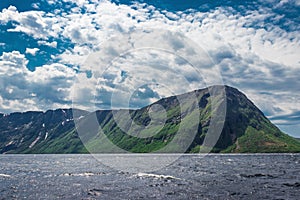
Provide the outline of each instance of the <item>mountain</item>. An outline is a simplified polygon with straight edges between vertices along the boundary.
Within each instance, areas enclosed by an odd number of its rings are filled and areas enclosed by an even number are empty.
[[[0,118],[0,152],[3,153],[59,153],[86,152],[77,134],[73,134],[75,129],[73,120],[72,111],[71,109],[58,109],[56,110],[50,110],[46,112],[33,112],[33,111],[22,113],[15,113],[4,115]],[[88,112],[82,111],[83,114],[88,114]]]
[[[90,112],[74,109],[64,109],[50,110],[46,112],[32,112],[0,114],[0,153],[84,153],[117,152],[121,153],[125,151],[136,152],[213,152],[255,153],[260,152],[300,152],[300,142],[282,132],[266,118],[262,112],[242,93],[236,89],[228,86],[213,86],[208,88],[197,90],[187,93],[162,99],[148,106],[135,110],[101,110],[94,112]]]

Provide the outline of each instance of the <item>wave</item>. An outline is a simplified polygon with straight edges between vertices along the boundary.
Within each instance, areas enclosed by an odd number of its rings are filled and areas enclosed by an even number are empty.
[[[11,176],[12,175],[4,174],[0,174],[0,177],[5,177],[10,178]]]
[[[160,179],[175,179],[179,180],[181,179],[173,176],[167,175],[152,174],[146,173],[139,173],[134,176],[139,177],[148,177]]]

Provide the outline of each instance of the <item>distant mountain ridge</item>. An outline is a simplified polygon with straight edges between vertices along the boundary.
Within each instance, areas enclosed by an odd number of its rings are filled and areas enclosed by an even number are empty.
[[[23,113],[0,114],[0,153],[86,153],[90,152],[97,153],[106,152],[104,153],[119,152],[112,145],[124,150],[135,153],[148,152],[160,152],[173,153],[180,152],[180,142],[189,142],[189,147],[183,150],[188,153],[196,153],[206,148],[205,143],[205,139],[207,135],[213,114],[211,101],[215,101],[217,105],[221,105],[222,101],[226,102],[227,110],[223,129],[211,152],[253,153],[264,152],[300,152],[300,142],[293,138],[283,133],[265,117],[263,113],[242,93],[236,89],[225,85],[226,100],[216,97],[212,98],[209,91],[211,89],[217,88],[222,86],[213,86],[209,88],[197,90],[177,96],[165,98],[158,101],[150,105],[137,110],[121,110],[117,111],[107,110],[100,110],[93,113],[81,110],[75,110],[77,114],[77,118],[73,119],[73,109],[63,109],[51,110],[44,112],[39,112],[31,111]],[[126,133],[119,127],[114,118],[117,115],[126,125],[126,120],[122,118],[124,112],[129,112],[132,119],[135,123],[146,127],[151,121],[149,114],[149,110],[152,105],[156,105],[164,108],[166,112],[166,119],[164,125],[160,130],[157,124],[149,129],[134,129]],[[105,135],[108,140],[105,140],[98,134],[99,130],[91,122],[93,116],[96,116],[98,122]],[[184,136],[178,139],[176,135],[183,121],[185,124],[186,132]],[[185,101],[184,108],[181,108],[177,97],[179,97]],[[193,98],[197,98],[197,106],[193,105],[188,100]],[[199,113],[199,120],[191,120],[196,113]],[[192,136],[188,135],[191,130],[196,130],[196,134]],[[175,140],[179,140],[179,145],[171,142]],[[160,109],[154,111],[160,116]],[[78,121],[76,131],[74,120]],[[77,133],[77,131],[83,132],[83,136]],[[151,134],[158,130],[160,131],[154,135]]]

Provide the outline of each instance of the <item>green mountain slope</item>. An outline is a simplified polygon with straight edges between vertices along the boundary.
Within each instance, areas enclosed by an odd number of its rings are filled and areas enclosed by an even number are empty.
[[[211,87],[172,97],[164,98],[153,104],[137,110],[102,110],[91,113],[79,110],[73,110],[74,116],[71,109],[59,109],[54,111],[40,112],[13,113],[9,115],[0,114],[0,153],[104,153],[117,152],[121,153],[125,151],[137,153],[144,152],[161,152],[165,153],[188,152],[196,153],[209,151],[216,152],[239,152],[243,153],[272,152],[300,152],[300,142],[282,132],[266,118],[262,112],[243,94],[236,89],[226,86],[223,93],[212,95],[214,91],[222,91],[222,86]],[[226,108],[226,113],[222,118],[221,111]],[[219,133],[217,127],[221,126]],[[222,98],[225,93],[227,98]]]
[[[0,152],[3,153],[76,153],[87,152],[76,132],[72,116],[72,109],[59,109],[57,110],[50,110],[46,112],[36,112],[14,113],[7,115],[3,115],[0,119]],[[89,112],[81,111],[84,116]]]

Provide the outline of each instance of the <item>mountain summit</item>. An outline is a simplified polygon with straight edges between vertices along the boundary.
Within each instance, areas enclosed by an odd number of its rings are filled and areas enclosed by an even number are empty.
[[[92,113],[80,110],[64,109],[50,110],[46,112],[32,112],[4,114],[0,114],[0,153],[95,153],[128,152],[139,153],[143,152],[166,153],[175,153],[184,152],[193,153],[210,151],[211,152],[251,153],[264,152],[300,152],[300,142],[282,132],[266,118],[262,112],[242,93],[236,89],[228,86],[213,86],[208,88],[197,90],[180,95],[162,99],[148,106],[135,110],[100,110]]]

